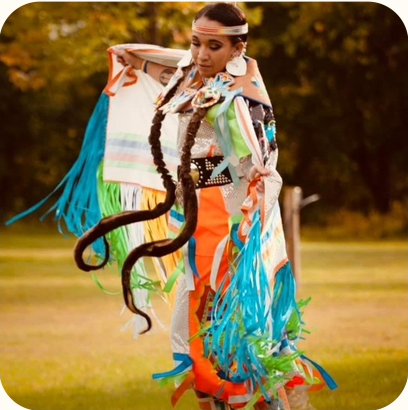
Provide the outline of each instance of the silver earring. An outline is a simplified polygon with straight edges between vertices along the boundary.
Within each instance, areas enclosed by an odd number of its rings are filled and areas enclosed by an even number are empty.
[[[226,69],[229,74],[236,76],[242,76],[246,74],[247,70],[247,64],[244,58],[243,52],[239,54],[233,57],[226,65]]]

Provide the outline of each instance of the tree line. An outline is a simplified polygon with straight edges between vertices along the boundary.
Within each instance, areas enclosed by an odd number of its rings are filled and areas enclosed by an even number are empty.
[[[385,215],[390,212],[394,203],[407,204],[408,113],[408,41],[407,30],[400,18],[390,8],[373,2],[249,2],[237,4],[246,11],[250,28],[247,54],[257,59],[274,107],[280,156],[278,167],[286,185],[299,185],[306,195],[316,193],[320,194],[319,217],[339,209],[356,210],[363,213],[375,211]],[[30,206],[53,190],[74,162],[80,149],[86,125],[107,78],[107,48],[115,44],[132,43],[150,43],[167,47],[188,48],[191,22],[195,14],[205,3],[198,2],[35,2],[24,5],[11,14],[2,28],[0,39],[0,67],[2,135],[0,142],[0,177],[2,189],[1,214],[3,220]]]

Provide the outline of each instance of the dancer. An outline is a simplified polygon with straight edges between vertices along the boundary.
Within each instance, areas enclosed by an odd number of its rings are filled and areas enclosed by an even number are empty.
[[[173,406],[187,388],[194,388],[201,409],[312,409],[305,391],[319,389],[326,385],[335,389],[335,383],[321,367],[304,356],[297,348],[303,325],[301,309],[306,302],[295,302],[296,286],[286,251],[278,200],[282,182],[276,168],[278,154],[274,116],[271,103],[255,60],[246,56],[248,25],[242,10],[229,3],[217,3],[203,7],[192,23],[191,49],[186,53],[153,47],[118,46],[110,49],[111,65],[114,57],[123,67],[117,74],[112,73],[104,94],[110,96],[109,111],[98,115],[119,118],[108,121],[106,142],[93,158],[94,170],[99,170],[98,209],[92,221],[100,215],[101,221],[83,234],[84,225],[76,229],[79,239],[75,249],[75,260],[80,268],[87,271],[99,269],[115,258],[121,268],[124,300],[129,309],[146,322],[145,329],[140,321],[138,330],[144,332],[150,330],[150,293],[157,290],[157,283],[149,278],[144,261],[151,258],[167,292],[177,282],[177,289],[173,307],[171,338],[175,368],[165,373],[154,374],[154,378],[174,381],[177,387],[172,397]],[[128,133],[122,130],[125,115],[114,107],[114,99],[131,102],[130,88],[145,86],[149,89],[161,89],[148,135],[155,171],[143,166],[145,162],[143,132],[139,132],[133,140],[137,148],[133,154]],[[104,260],[95,266],[84,260],[84,251],[90,244]],[[83,158],[91,158],[93,140],[90,135],[90,148],[84,143]],[[139,120],[129,119],[139,129],[146,125],[146,117],[143,113]],[[146,106],[139,100],[137,107],[139,114]],[[94,119],[93,127],[103,127]],[[132,154],[134,167],[128,165]]]

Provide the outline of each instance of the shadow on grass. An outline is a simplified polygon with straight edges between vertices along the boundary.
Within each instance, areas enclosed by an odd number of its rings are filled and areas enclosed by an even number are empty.
[[[408,371],[406,354],[404,358],[390,358],[383,354],[381,358],[375,358],[377,360],[367,359],[367,352],[362,352],[361,355],[355,354],[353,358],[346,360],[333,361],[330,365],[330,373],[336,381],[339,387],[333,391],[326,389],[311,395],[311,401],[318,410],[377,410],[387,406],[397,399],[404,389],[407,382]]]
[[[79,384],[72,383],[59,388],[48,388],[35,392],[32,391],[28,394],[13,394],[12,399],[19,405],[31,410],[54,410],[58,409],[63,410],[168,410],[172,409],[170,401],[172,390],[172,386],[160,387],[155,383],[147,383],[140,380],[135,380],[131,383],[132,376],[132,372],[137,372],[137,369],[129,369],[129,373],[123,383],[119,385],[112,384],[93,388],[90,386],[81,386],[81,374],[77,374],[76,381]],[[198,409],[198,404],[192,391],[188,391],[180,400],[176,405],[175,410],[194,410]]]

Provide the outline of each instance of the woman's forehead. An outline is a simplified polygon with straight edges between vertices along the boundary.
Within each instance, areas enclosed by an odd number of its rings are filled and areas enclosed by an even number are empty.
[[[195,23],[197,26],[216,27],[222,27],[223,25],[223,24],[215,20],[212,20],[206,17],[207,16],[203,16],[201,17],[195,21]]]
[[[193,31],[192,35],[192,39],[196,39],[200,41],[201,42],[208,42],[206,43],[215,42],[222,43],[224,44],[230,41],[228,37],[224,36],[219,36],[211,34],[207,34],[195,33]]]

